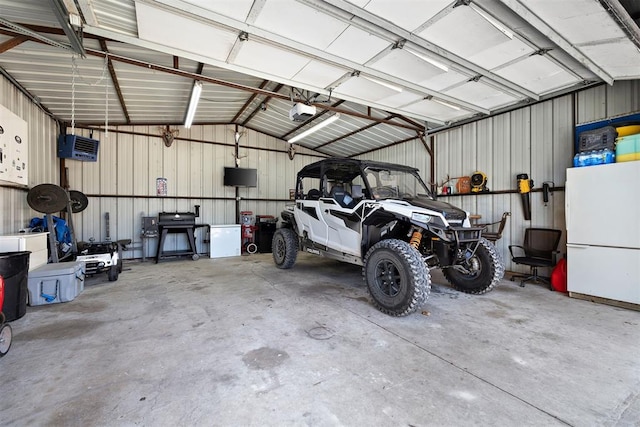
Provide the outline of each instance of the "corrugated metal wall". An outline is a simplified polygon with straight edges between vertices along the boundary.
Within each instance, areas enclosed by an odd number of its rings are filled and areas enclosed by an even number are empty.
[[[29,188],[41,183],[58,183],[59,178],[56,157],[56,138],[58,134],[58,125],[46,113],[33,103],[3,76],[0,76],[0,103],[14,114],[27,122],[28,128],[27,141],[29,145],[28,154],[28,182]],[[0,189],[0,234],[11,234],[27,226],[30,218],[43,215],[30,209],[26,201],[27,189],[4,183]]]
[[[194,205],[200,205],[200,217],[196,222],[204,224],[236,224],[236,188],[223,186],[223,169],[235,166],[235,126],[207,126],[194,126],[188,130],[182,128],[170,147],[164,145],[159,126],[118,126],[105,133],[98,130],[93,131],[93,138],[100,140],[98,162],[65,161],[71,188],[88,195],[89,208],[73,217],[77,238],[86,241],[92,238],[98,241],[106,239],[105,213],[109,213],[110,239],[130,239],[134,241],[132,250],[125,253],[126,258],[142,257],[142,216],[156,216],[160,212],[194,212]],[[252,211],[254,215],[271,215],[277,218],[289,199],[289,189],[294,187],[296,172],[303,166],[321,158],[299,148],[292,161],[285,151],[288,147],[287,143],[251,130],[240,128],[239,166],[258,170],[258,186],[254,188],[238,188],[238,195],[241,199],[239,205],[241,211]],[[169,250],[186,247],[185,235],[169,235],[164,249]],[[195,232],[199,252],[208,252],[208,247],[204,244],[206,229],[200,228]],[[167,182],[167,197],[157,197],[156,178],[165,178]],[[156,252],[157,239],[145,241],[145,256],[153,256]],[[76,129],[76,133],[91,136],[88,129]]]
[[[115,239],[133,239],[135,249],[126,253],[127,258],[142,257],[140,236],[143,216],[153,216],[162,211],[193,211],[195,205],[201,205],[200,223],[215,224],[236,223],[235,189],[222,186],[223,168],[235,166],[235,126],[195,126],[189,130],[182,129],[170,147],[164,146],[159,126],[120,126],[106,134],[96,130],[93,136],[101,141],[98,162],[65,161],[71,189],[81,191],[89,196],[89,207],[74,217],[77,238],[103,240],[106,236],[105,212],[110,214],[110,238]],[[552,181],[557,186],[564,186],[566,168],[572,164],[574,122],[583,123],[640,111],[640,82],[630,81],[594,88],[541,103],[435,134],[436,179],[440,184],[444,178],[468,175],[479,169],[488,175],[490,190],[516,190],[516,174],[527,173],[539,189],[544,181]],[[284,141],[241,128],[239,167],[258,169],[258,188],[239,189],[240,210],[250,210],[255,214],[277,216],[287,202],[297,171],[303,166],[320,158],[314,153],[300,148],[293,160],[289,160]],[[442,198],[482,216],[482,221],[496,221],[506,211],[513,213],[498,247],[510,270],[522,270],[509,262],[508,244],[520,244],[526,226],[535,226],[564,228],[564,192],[554,192],[547,206],[543,205],[541,192],[531,193],[532,216],[530,221],[524,221],[520,194],[483,194]],[[0,103],[29,123],[29,187],[45,182],[59,184],[59,162],[56,156],[57,124],[2,76],[0,80]],[[0,189],[0,234],[12,233],[25,226],[33,216],[43,216],[29,208],[26,202],[27,190],[3,185]],[[430,175],[430,157],[421,141],[414,141],[369,153],[363,157],[418,167],[427,182]],[[168,197],[156,197],[156,180],[159,176],[168,180]],[[155,255],[155,241],[148,242],[146,256]],[[77,133],[89,136],[89,131],[77,129]],[[168,245],[181,245],[175,238]],[[200,246],[204,236],[198,235]]]
[[[447,177],[468,176],[479,170],[488,175],[488,187],[493,191],[516,190],[518,174],[526,173],[534,182],[534,189],[541,189],[545,181],[553,182],[555,186],[563,187],[566,177],[566,168],[572,166],[574,125],[632,113],[640,111],[640,81],[623,81],[611,86],[604,85],[554,99],[435,134],[435,178],[440,185]],[[499,220],[503,212],[512,212],[502,239],[497,242],[497,246],[505,261],[508,271],[527,271],[510,261],[508,244],[521,244],[525,227],[533,226],[565,229],[564,206],[564,191],[556,191],[551,196],[548,204],[544,205],[542,192],[530,193],[531,220],[524,220],[522,201],[520,194],[479,194],[441,198],[483,218],[478,222],[491,222]],[[371,153],[366,157],[386,161],[408,164],[419,168],[426,182],[430,175],[429,159],[421,142],[417,141]],[[559,250],[566,254],[566,230]]]

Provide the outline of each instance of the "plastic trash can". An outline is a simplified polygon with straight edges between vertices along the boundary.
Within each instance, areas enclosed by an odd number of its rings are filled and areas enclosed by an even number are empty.
[[[28,294],[28,275],[30,251],[23,251],[19,252],[4,252],[0,253],[0,274],[4,279],[4,302],[2,310],[6,318],[6,321],[12,321],[21,318],[26,314],[26,310]]]
[[[255,242],[260,253],[269,253],[272,249],[272,242],[274,234],[276,230],[277,223],[277,219],[269,215],[256,216],[256,223],[257,229],[255,238]]]

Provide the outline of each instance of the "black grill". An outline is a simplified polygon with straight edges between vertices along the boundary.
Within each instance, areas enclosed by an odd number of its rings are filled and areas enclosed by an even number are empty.
[[[196,216],[195,213],[189,212],[160,212],[158,219],[158,226],[162,227],[179,226],[191,226],[195,225],[195,220]]]
[[[156,263],[163,259],[186,256],[192,257],[193,260],[198,259],[194,233],[195,228],[205,226],[201,224],[196,225],[195,220],[197,213],[187,212],[160,212],[158,216],[158,228],[159,236],[158,247],[156,255]],[[163,248],[166,237],[168,233],[183,233],[186,235],[189,247],[187,249],[174,251],[165,251]]]

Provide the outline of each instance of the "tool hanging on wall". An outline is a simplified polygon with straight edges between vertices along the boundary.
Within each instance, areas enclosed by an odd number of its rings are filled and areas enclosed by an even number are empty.
[[[544,206],[547,206],[549,201],[549,195],[553,193],[553,190],[555,186],[554,182],[550,181],[547,181],[543,183],[543,198]]]
[[[533,185],[533,180],[530,180],[527,174],[517,174],[517,182],[518,190],[521,195],[523,205],[523,209],[524,215],[525,220],[531,220],[531,215],[530,192]]]

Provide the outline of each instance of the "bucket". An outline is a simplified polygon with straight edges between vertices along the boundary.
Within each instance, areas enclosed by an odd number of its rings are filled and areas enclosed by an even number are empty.
[[[0,253],[0,275],[4,280],[4,303],[2,309],[7,321],[12,321],[23,317],[26,313],[28,289],[28,275],[30,251],[23,251],[19,252],[6,252]]]

